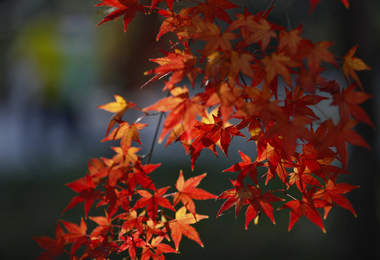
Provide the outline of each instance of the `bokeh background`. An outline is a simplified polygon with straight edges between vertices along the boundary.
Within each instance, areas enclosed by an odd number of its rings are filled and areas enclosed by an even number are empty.
[[[56,221],[62,219],[78,223],[83,215],[83,207],[79,206],[60,215],[75,193],[63,185],[84,176],[89,158],[109,157],[113,154],[109,143],[101,143],[110,114],[95,107],[113,100],[113,94],[118,94],[144,107],[165,96],[160,85],[151,84],[140,91],[140,86],[150,78],[142,73],[156,66],[147,59],[160,57],[159,48],[168,49],[171,36],[166,34],[158,43],[154,40],[161,20],[155,15],[137,15],[123,34],[121,21],[95,26],[104,16],[104,8],[95,8],[96,0],[21,0],[17,1],[1,0],[0,5],[0,221],[0,259],[35,259],[43,251],[30,236],[54,236]],[[346,182],[362,187],[347,195],[356,210],[358,218],[342,208],[334,209],[325,222],[326,234],[303,216],[290,233],[287,230],[289,211],[275,212],[276,225],[263,215],[258,226],[250,225],[248,231],[244,229],[244,211],[235,220],[233,209],[217,219],[214,218],[223,201],[198,202],[197,207],[199,213],[209,215],[209,219],[199,222],[196,227],[205,246],[203,250],[197,243],[184,238],[178,255],[168,254],[166,259],[375,259],[380,256],[379,219],[380,215],[379,146],[378,132],[363,124],[359,124],[357,130],[374,149],[370,151],[357,147],[350,147],[350,162],[348,167],[354,174],[346,177]],[[363,105],[375,124],[379,127],[380,39],[380,1],[350,1],[351,7],[347,11],[339,0],[322,0],[312,15],[308,15],[309,1],[287,0],[292,28],[304,23],[305,36],[315,41],[326,40],[335,42],[330,51],[342,57],[352,46],[358,45],[356,56],[362,58],[373,70],[358,73],[366,91],[376,97]],[[158,144],[155,149],[151,163],[163,162],[162,168],[153,174],[158,187],[173,186],[181,168],[186,178],[208,172],[200,187],[217,194],[230,187],[229,179],[237,174],[220,172],[239,160],[237,149],[254,156],[252,146],[237,138],[233,142],[228,160],[221,154],[219,159],[205,151],[197,162],[194,172],[190,171],[190,160],[180,145],[172,145],[165,149]],[[142,131],[143,153],[149,150],[158,117],[153,117],[142,121],[153,126]],[[275,9],[268,18],[287,27],[283,1],[277,0]],[[253,13],[264,10],[270,0],[248,1],[231,1],[246,6]],[[344,82],[341,72],[336,71],[326,75]],[[126,117],[133,121],[142,114],[135,112]],[[112,259],[122,259],[120,255]]]

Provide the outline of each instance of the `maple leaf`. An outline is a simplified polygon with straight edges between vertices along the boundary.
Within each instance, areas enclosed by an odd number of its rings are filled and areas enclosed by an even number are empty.
[[[311,140],[313,136],[310,132],[305,126],[311,123],[314,120],[304,116],[297,116],[290,120],[286,117],[282,117],[279,122],[270,128],[266,135],[267,138],[270,138],[274,136],[282,136],[282,141],[284,154],[289,158],[296,150],[296,139],[301,138],[307,140]]]
[[[327,50],[330,46],[334,44],[333,42],[321,41],[315,44],[309,40],[303,39],[300,43],[299,50],[296,58],[302,59],[307,58],[307,64],[309,69],[312,73],[317,74],[320,70],[320,66],[322,61],[332,64],[337,68],[339,67],[335,60],[334,56],[331,52]]]
[[[82,217],[80,226],[76,225],[76,224],[61,220],[61,222],[67,230],[68,232],[66,235],[67,239],[69,243],[73,243],[71,251],[72,256],[83,244],[85,244],[89,239],[87,235],[86,236],[87,226],[85,222],[84,221]]]
[[[165,1],[166,5],[168,6],[169,10],[172,10],[173,8],[174,0],[152,0],[151,6],[149,11],[149,15],[151,13],[154,8],[155,8],[158,3]]]
[[[256,188],[256,187],[248,185],[248,188],[252,195],[252,199],[249,199],[250,204],[247,209],[246,214],[245,229],[247,229],[250,221],[255,218],[260,217],[261,211],[260,209],[270,218],[273,224],[275,224],[275,222],[273,214],[273,207],[272,203],[275,202],[285,200],[275,196],[270,192],[268,191],[261,195],[261,191],[259,187]],[[257,225],[257,223],[254,224]]]
[[[75,181],[67,184],[66,185],[79,194],[70,201],[70,202],[62,212],[62,214],[67,210],[74,207],[76,205],[80,203],[84,202],[85,216],[87,219],[88,212],[92,205],[95,199],[101,199],[102,197],[100,191],[96,190],[95,191],[96,186],[94,182],[92,181],[92,177],[87,174],[86,175],[86,176]]]
[[[221,33],[220,27],[217,25],[212,23],[208,23],[207,25],[206,23],[207,28],[199,33],[194,35],[194,39],[200,39],[206,41],[207,41],[207,43],[204,48],[203,47],[202,53],[204,56],[208,56],[218,50],[221,51],[225,51],[232,50],[232,45],[230,41],[236,39],[236,35],[230,32],[227,32]]]
[[[235,188],[234,189],[230,189],[223,192],[216,198],[219,199],[227,199],[223,204],[218,212],[216,217],[220,217],[221,213],[235,205],[235,216],[236,218],[238,214],[243,206],[249,203],[248,199],[252,197],[252,195],[250,191],[246,189],[244,189],[244,184],[240,182],[230,179],[231,182]]]
[[[143,197],[138,200],[133,208],[133,209],[144,208],[142,207],[147,207],[147,211],[148,215],[153,221],[155,224],[158,212],[158,208],[159,204],[161,206],[172,210],[175,211],[175,210],[170,202],[164,197],[163,196],[165,193],[169,188],[170,187],[165,187],[167,188],[162,188],[156,191],[153,195],[147,191],[145,190],[137,190],[137,193],[141,195]]]
[[[268,87],[263,86],[262,91],[257,88],[252,88],[244,87],[244,91],[247,95],[247,97],[252,101],[246,102],[243,106],[239,107],[238,111],[234,115],[234,117],[244,117],[253,115],[259,117],[263,124],[266,124],[274,118],[283,113],[282,108],[278,105],[279,101],[273,99],[273,94]]]
[[[254,77],[254,74],[251,68],[251,64],[250,61],[254,60],[253,56],[250,54],[246,53],[242,53],[241,56],[238,52],[234,51],[231,51],[230,65],[229,70],[228,77],[228,81],[231,86],[233,86],[239,73],[241,72],[248,76],[252,78]]]
[[[326,87],[328,84],[328,82],[318,74],[324,70],[321,67],[317,73],[311,73],[313,72],[307,70],[302,64],[301,66],[297,78],[295,79],[297,84],[298,84],[305,89],[304,90],[310,93],[314,94],[316,90],[316,85]]]
[[[129,213],[122,213],[116,216],[115,219],[122,219],[124,222],[118,235],[120,239],[121,238],[128,232],[135,230],[137,230],[137,233],[142,234],[144,233],[145,223],[150,219],[147,217],[143,215],[145,215],[145,211],[144,211],[138,215],[136,211],[134,210],[129,210]]]
[[[271,38],[277,38],[277,34],[273,31],[272,24],[270,23],[266,20],[262,18],[256,23],[254,23],[252,27],[247,27],[250,32],[244,42],[245,45],[249,45],[253,43],[259,43],[263,52],[264,52],[267,47],[269,43]]]
[[[41,238],[36,237],[32,237],[38,244],[38,245],[46,250],[46,251],[41,254],[37,259],[38,260],[48,260],[53,259],[60,255],[64,252],[64,247],[69,243],[67,240],[66,235],[64,231],[57,221],[55,236],[55,240],[51,238],[46,236],[42,236]]]
[[[243,162],[240,162],[234,165],[227,169],[223,170],[223,172],[235,172],[239,171],[238,178],[237,176],[237,181],[243,183],[243,181],[247,174],[248,174],[253,181],[257,184],[257,167],[264,165],[260,162],[251,162],[251,158],[239,150],[240,155]]]
[[[218,197],[202,189],[196,188],[199,184],[202,179],[206,176],[206,173],[195,177],[190,178],[185,181],[183,175],[182,171],[181,169],[179,177],[177,180],[176,185],[177,191],[173,197],[173,206],[177,205],[181,201],[184,206],[185,206],[187,210],[195,215],[196,214],[195,207],[194,203],[192,199],[201,200],[212,199],[216,199],[214,198]]]
[[[331,205],[325,201],[320,199],[312,198],[313,193],[314,189],[307,191],[303,196],[301,200],[292,200],[288,202],[278,209],[279,210],[288,208],[291,209],[290,214],[290,219],[288,229],[289,232],[293,228],[294,224],[298,221],[301,216],[304,215],[319,227],[320,227],[323,232],[326,233],[326,230],[322,222],[321,216],[317,209],[317,208],[321,208]]]
[[[108,14],[102,21],[97,24],[97,26],[101,25],[103,23],[116,19],[121,16],[124,15],[123,21],[124,25],[124,33],[126,30],[128,25],[134,17],[137,11],[139,11],[145,13],[143,6],[139,3],[138,4],[138,0],[101,0],[102,3],[95,5],[98,6],[109,6],[117,9]]]
[[[130,198],[133,194],[132,192],[126,189],[124,189],[118,190],[117,188],[107,185],[105,185],[106,190],[105,194],[103,198],[97,205],[97,207],[108,204],[108,212],[109,216],[113,216],[117,211],[120,207],[126,211],[130,209],[129,203],[130,205]]]
[[[315,7],[321,0],[310,0],[310,3],[309,14],[313,14],[312,13]]]
[[[116,101],[114,102],[106,103],[108,104],[98,106],[98,108],[112,113],[116,113],[110,120],[108,124],[106,132],[106,136],[107,136],[110,130],[115,124],[115,123],[120,121],[124,113],[130,108],[134,108],[137,104],[130,102],[126,102],[122,97],[118,95],[114,95],[114,97]]]
[[[128,122],[122,122],[119,127],[116,128],[104,139],[100,142],[103,142],[111,140],[116,140],[121,139],[120,146],[124,154],[125,152],[125,155],[130,147],[131,147],[132,141],[138,142],[141,146],[142,144],[140,140],[138,131],[148,125],[144,124],[138,123],[134,123],[130,126]]]
[[[207,91],[209,95],[207,100],[205,104],[206,107],[211,107],[217,105],[219,105],[220,116],[223,118],[223,124],[228,127],[228,121],[230,118],[235,106],[240,107],[244,102],[243,98],[241,97],[242,91],[240,88],[234,87],[230,85],[225,82],[217,85],[217,86],[211,88]],[[206,124],[215,123],[214,117],[210,116],[208,121],[206,123],[202,117],[202,122]]]
[[[164,253],[179,253],[168,245],[161,243],[164,237],[160,236],[158,237],[152,238],[152,239],[151,243],[146,243],[144,247],[143,248],[141,255],[141,260],[147,260],[151,258],[153,259],[162,260],[166,258],[161,254]]]
[[[372,95],[367,94],[361,91],[355,91],[355,84],[351,84],[347,89],[343,89],[341,93],[335,93],[333,96],[334,99],[331,105],[339,105],[339,112],[342,120],[348,120],[351,114],[354,118],[371,126],[374,128],[374,125],[366,113],[364,109],[357,105],[364,102],[370,98],[372,98]]]
[[[231,23],[231,19],[228,14],[225,10],[236,8],[238,7],[238,6],[226,0],[209,0],[204,3],[200,3],[195,7],[194,8],[194,12],[197,14],[203,13],[205,21],[211,23],[214,21],[215,16],[221,20],[227,22],[227,23]]]
[[[139,237],[141,233],[137,232],[130,232],[132,233],[127,236],[125,236],[121,237],[121,241],[124,241],[123,244],[118,247],[118,251],[117,252],[119,253],[128,249],[128,252],[131,259],[136,259],[137,253],[136,251],[138,247],[145,247],[147,244],[144,240]]]
[[[305,192],[307,188],[307,187],[314,186],[322,186],[318,180],[313,176],[305,171],[303,171],[302,167],[295,167],[292,173],[289,174],[289,186],[296,184],[297,187],[300,191]]]
[[[205,116],[205,112],[204,107],[200,102],[200,97],[196,96],[191,99],[189,99],[188,89],[185,85],[184,88],[175,87],[170,90],[171,95],[173,96],[162,99],[156,103],[150,106],[143,109],[143,111],[155,110],[163,112],[167,111],[171,111],[166,118],[164,123],[164,127],[159,138],[159,143],[161,143],[166,134],[174,129],[178,124],[182,124],[186,133],[186,139],[191,141],[192,137],[191,134],[194,126],[197,121],[196,119],[196,115]]]
[[[106,211],[106,217],[100,216],[90,216],[89,218],[93,221],[99,225],[91,231],[90,237],[99,236],[106,236],[110,231],[113,235],[113,230],[112,219],[110,219],[109,220],[108,215]]]
[[[293,61],[290,57],[286,56],[283,52],[278,54],[276,53],[272,53],[271,56],[265,56],[261,61],[261,62],[265,67],[266,76],[265,77],[267,84],[270,84],[274,79],[276,75],[281,75],[284,80],[284,81],[288,86],[292,87],[292,84],[290,74],[293,71],[289,68],[298,66],[298,62]]]
[[[207,124],[199,125],[197,128],[205,133],[205,134],[201,139],[203,146],[199,146],[196,151],[203,148],[211,145],[212,144],[216,144],[219,140],[226,157],[228,154],[228,148],[231,141],[231,137],[237,136],[246,137],[233,125],[231,125],[226,127],[223,125],[223,121],[219,118],[213,115],[215,123],[213,124]]]
[[[156,191],[156,188],[153,182],[147,175],[152,172],[160,166],[162,165],[160,164],[150,164],[142,165],[140,159],[134,164],[133,171],[131,175],[128,179],[128,184],[132,190],[136,187],[136,183],[140,184],[143,188],[147,189],[148,188],[153,190]]]
[[[110,161],[111,165],[108,166],[113,166],[117,164],[120,164],[120,166],[128,166],[131,164],[135,164],[139,157],[138,156],[136,153],[140,150],[142,149],[140,148],[134,147],[130,147],[126,152],[121,149],[123,148],[119,147],[111,147],[116,153]]]
[[[174,47],[174,52],[170,52],[162,51],[166,56],[161,58],[153,59],[149,60],[157,63],[162,65],[154,69],[146,72],[143,75],[152,74],[164,75],[169,73],[173,73],[170,78],[169,82],[166,83],[167,87],[162,90],[170,89],[177,83],[187,76],[192,84],[193,86],[198,72],[202,72],[200,68],[195,67],[197,57],[192,54],[191,49],[187,48],[183,51],[176,47]]]
[[[345,194],[351,191],[351,190],[359,188],[359,186],[355,186],[345,183],[341,183],[335,184],[331,179],[326,183],[326,187],[315,192],[313,198],[321,199],[330,203],[334,202],[338,205],[344,208],[349,210],[353,213],[355,217],[357,217],[356,213],[352,205],[342,194]],[[332,207],[333,206],[328,206],[324,207],[325,212],[324,216],[325,220],[327,216]]]
[[[299,35],[303,32],[302,30],[302,26],[304,25],[301,25],[288,32],[284,30],[281,30],[279,36],[279,40],[278,49],[279,51],[285,48],[287,50],[288,50],[291,55],[295,55],[297,53],[298,47],[302,39],[303,38]]]
[[[175,219],[171,220],[168,222],[171,235],[177,251],[178,251],[180,242],[183,235],[195,241],[203,247],[203,244],[200,239],[198,233],[195,228],[189,225],[193,224],[203,219],[207,218],[209,216],[190,213],[186,214],[186,207],[184,206],[178,210],[175,215]]]
[[[371,68],[365,64],[362,60],[358,58],[353,56],[355,53],[358,46],[359,45],[357,45],[352,48],[349,51],[344,57],[343,59],[343,63],[342,67],[343,71],[348,83],[349,81],[349,75],[359,86],[363,91],[363,87],[355,71],[370,70]]]
[[[192,12],[190,8],[183,8],[178,14],[170,10],[159,10],[158,13],[163,16],[168,18],[162,22],[159,32],[156,38],[157,42],[161,37],[161,36],[169,32],[174,32],[178,30],[178,28],[185,27],[191,27],[192,25]],[[185,36],[181,33],[176,33],[180,41]]]
[[[326,126],[328,130],[321,147],[321,151],[322,150],[328,147],[336,146],[339,155],[342,161],[343,167],[346,168],[347,164],[347,151],[346,142],[356,145],[364,147],[370,150],[371,148],[367,143],[361,136],[351,129],[358,123],[354,120],[340,120],[336,126],[334,124],[331,119],[326,122]]]
[[[286,89],[286,98],[284,101],[284,111],[289,115],[294,117],[297,116],[309,116],[316,119],[319,119],[315,114],[312,109],[307,106],[309,106],[316,105],[323,100],[327,99],[327,97],[324,97],[316,95],[304,95],[304,91],[301,87],[297,86],[293,91],[290,91]]]

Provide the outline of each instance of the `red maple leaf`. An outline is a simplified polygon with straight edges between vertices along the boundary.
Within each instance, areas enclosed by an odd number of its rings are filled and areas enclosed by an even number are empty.
[[[158,211],[158,207],[161,206],[172,210],[175,211],[175,210],[169,200],[162,196],[166,193],[165,192],[169,189],[169,187],[165,187],[158,190],[152,195],[152,194],[145,190],[137,190],[137,193],[141,195],[143,197],[138,200],[133,208],[134,209],[142,208],[147,207],[147,212],[148,216],[152,219],[155,224],[157,220]]]
[[[226,157],[228,154],[228,148],[231,141],[231,137],[238,136],[245,137],[234,125],[224,126],[223,122],[219,117],[213,116],[215,123],[213,124],[207,124],[199,125],[197,128],[205,133],[201,139],[202,145],[197,147],[196,151],[203,148],[211,145],[212,144],[216,144],[219,140]]]
[[[282,143],[282,150],[284,151],[284,155],[288,158],[296,151],[296,142],[298,138],[307,140],[311,140],[313,136],[310,132],[305,126],[311,123],[313,120],[305,116],[297,116],[292,118],[292,120],[284,116],[285,117],[281,117],[278,123],[272,126],[266,134],[266,138],[270,138],[274,136],[278,136],[281,137]]]
[[[155,8],[157,4],[163,1],[165,1],[166,5],[170,8],[168,9],[171,10],[173,9],[174,0],[152,0],[151,6],[149,11],[149,15],[151,13],[154,8]]]
[[[110,13],[100,22],[99,22],[97,26],[98,26],[103,23],[106,22],[116,19],[121,16],[124,15],[123,21],[124,25],[124,30],[125,32],[128,25],[134,17],[137,11],[145,13],[145,11],[143,7],[139,2],[138,4],[138,0],[101,0],[102,3],[95,5],[98,6],[109,6],[117,9],[115,10]]]
[[[218,197],[202,189],[196,188],[199,184],[202,179],[207,175],[205,173],[201,175],[190,178],[185,181],[183,176],[182,169],[176,184],[177,191],[173,198],[173,206],[177,205],[180,200],[186,208],[190,213],[196,214],[195,207],[193,199],[199,200],[214,199]]]
[[[363,137],[358,134],[352,129],[358,122],[354,120],[340,120],[336,127],[331,119],[325,122],[327,127],[328,131],[322,143],[321,150],[326,149],[324,148],[335,146],[344,166],[342,167],[346,168],[347,164],[347,151],[346,142],[348,142],[355,145],[364,147],[370,150],[372,148],[368,144],[363,138]]]
[[[69,242],[69,243],[73,243],[71,250],[71,254],[73,255],[82,245],[88,241],[89,241],[89,237],[86,235],[87,227],[86,223],[84,221],[82,217],[80,226],[76,225],[76,224],[61,220],[61,222],[67,230],[68,232],[66,235],[66,237]]]
[[[304,95],[304,90],[299,86],[298,86],[292,91],[288,91],[290,90],[285,89],[287,94],[283,104],[285,105],[284,109],[287,114],[294,117],[297,116],[308,116],[317,119],[319,119],[315,114],[313,110],[308,106],[311,106],[316,105],[323,100],[327,99],[328,98],[316,95]]]
[[[315,189],[312,189],[305,193],[301,200],[292,200],[288,202],[278,209],[283,209],[287,208],[291,209],[288,230],[289,232],[293,228],[294,224],[298,221],[301,216],[304,215],[319,227],[320,227],[325,234],[326,231],[323,225],[321,216],[317,209],[318,208],[322,208],[331,205],[331,204],[323,200],[314,198],[312,197]]]
[[[205,21],[208,22],[212,23],[214,20],[215,16],[221,20],[222,20],[228,23],[231,23],[231,19],[228,14],[225,10],[236,8],[238,7],[238,6],[226,0],[209,0],[204,3],[200,3],[195,7],[194,8],[194,12],[197,14],[203,13]]]
[[[327,50],[330,46],[334,44],[333,42],[321,41],[315,44],[309,40],[304,39],[300,42],[298,54],[296,55],[298,59],[307,59],[307,64],[310,71],[314,74],[319,73],[321,66],[322,61],[332,64],[337,68],[339,67],[335,60],[334,56],[331,52]]]
[[[294,73],[291,69],[290,67],[296,67],[300,64],[289,57],[283,52],[280,53],[273,53],[269,56],[265,56],[261,61],[261,62],[265,68],[266,75],[265,78],[267,84],[269,85],[274,79],[277,75],[281,75],[285,82],[288,86],[292,87],[293,85],[291,80],[290,73]]]
[[[355,84],[351,84],[347,89],[343,89],[341,93],[339,92],[334,94],[333,97],[334,99],[331,105],[339,105],[339,112],[342,120],[348,120],[351,114],[355,119],[374,127],[375,127],[371,120],[363,108],[358,105],[373,97],[370,95],[361,91],[355,91]]]
[[[342,207],[349,210],[353,213],[355,217],[357,217],[356,213],[351,203],[341,194],[345,194],[351,191],[351,190],[359,188],[359,186],[355,186],[345,183],[341,183],[335,184],[332,180],[328,180],[327,184],[326,182],[326,187],[315,192],[313,198],[321,199],[331,203],[333,202]],[[332,207],[332,206],[333,205],[324,207],[325,212],[324,217],[325,219]]]
[[[50,260],[55,258],[60,255],[64,252],[64,247],[69,243],[67,239],[66,235],[64,231],[57,221],[55,236],[55,240],[51,238],[46,236],[42,236],[41,238],[36,237],[32,237],[39,245],[41,247],[45,249],[46,251],[40,255],[37,259],[38,260]]]
[[[257,167],[263,165],[262,163],[257,161],[255,162],[251,162],[251,158],[239,150],[240,155],[243,162],[240,162],[234,165],[227,169],[223,170],[223,172],[235,172],[239,171],[238,178],[237,176],[237,181],[243,183],[243,181],[247,174],[248,174],[253,181],[257,184]]]
[[[192,12],[190,8],[183,8],[178,14],[173,11],[169,10],[159,10],[158,13],[163,16],[168,18],[162,22],[159,32],[156,38],[157,42],[161,37],[161,36],[169,32],[177,32],[178,28],[185,27],[190,27],[193,25],[192,22]],[[178,32],[177,35],[180,41],[185,36]]]
[[[310,0],[310,6],[309,13],[310,15],[313,11],[315,7],[321,0]],[[348,0],[341,0],[341,1],[347,9],[348,7],[349,9],[349,4]]]
[[[248,199],[252,197],[252,195],[250,191],[244,188],[244,184],[230,179],[231,182],[235,188],[234,189],[230,189],[223,192],[216,198],[219,199],[227,199],[223,204],[218,212],[216,217],[218,217],[226,210],[230,208],[235,205],[235,216],[236,218],[238,214],[243,206],[249,203]]]
[[[164,123],[164,127],[159,138],[159,142],[163,142],[162,141],[166,134],[176,128],[177,125],[182,123],[184,130],[186,134],[186,140],[192,140],[192,131],[194,130],[194,126],[197,121],[196,119],[196,115],[205,116],[205,112],[204,107],[200,102],[201,101],[200,97],[196,96],[190,99],[187,87],[185,85],[183,89],[179,87],[173,87],[170,91],[172,96],[162,99],[156,103],[150,106],[143,109],[143,111],[155,110],[163,112],[167,111],[171,111],[167,117]]]
[[[95,191],[96,185],[92,180],[92,177],[87,174],[86,175],[86,176],[75,181],[67,184],[66,185],[79,194],[70,201],[70,202],[62,212],[62,214],[67,210],[74,207],[76,205],[80,203],[85,202],[84,206],[85,212],[85,216],[87,219],[88,212],[92,205],[95,199],[101,199],[102,197],[100,191],[96,190]]]
[[[165,75],[172,73],[170,80],[166,83],[166,87],[162,90],[170,89],[179,82],[187,76],[194,87],[195,80],[197,76],[197,73],[201,72],[201,69],[195,66],[197,59],[197,57],[192,54],[191,50],[187,47],[183,52],[178,48],[174,46],[174,52],[169,52],[161,50],[165,55],[165,57],[158,58],[154,59],[150,59],[150,61],[158,63],[160,66],[154,69],[148,71],[144,73],[144,75],[151,74],[156,74],[160,76]]]
[[[90,216],[89,218],[93,221],[97,223],[98,225],[97,227],[93,229],[90,235],[91,237],[104,236],[106,236],[110,231],[113,235],[113,230],[112,219],[108,218],[108,215],[106,211],[106,217],[100,216]]]
[[[278,49],[279,51],[283,49],[287,50],[291,55],[295,55],[297,53],[298,47],[302,39],[303,38],[299,35],[303,32],[302,30],[302,26],[304,25],[301,25],[296,28],[295,28],[288,32],[284,30],[281,30],[279,36],[279,40]]]
[[[247,229],[249,222],[253,219],[259,214],[259,210],[261,209],[271,220],[274,225],[276,223],[275,222],[273,214],[273,207],[272,203],[275,202],[285,200],[275,196],[269,191],[268,191],[263,194],[262,195],[261,190],[258,186],[257,188],[253,186],[248,185],[248,189],[251,193],[251,197],[249,200],[250,204],[248,208],[247,207],[246,217],[245,228]]]

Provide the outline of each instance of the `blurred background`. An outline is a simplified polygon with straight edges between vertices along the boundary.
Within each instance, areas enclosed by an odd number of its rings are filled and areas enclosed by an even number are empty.
[[[63,185],[84,176],[89,158],[108,157],[114,155],[109,143],[100,143],[111,115],[95,107],[113,101],[113,94],[118,94],[142,107],[148,106],[167,94],[161,92],[162,85],[151,84],[140,90],[140,86],[151,78],[142,74],[156,65],[147,60],[161,56],[159,48],[168,50],[170,35],[163,36],[157,44],[155,37],[161,21],[156,15],[137,15],[128,27],[127,33],[123,33],[121,21],[109,22],[97,27],[97,23],[103,19],[105,8],[95,8],[97,0],[46,0],[20,1],[0,0],[0,9],[0,189],[1,215],[0,259],[35,259],[43,251],[30,236],[54,236],[56,221],[60,219],[79,223],[84,211],[82,205],[69,210],[62,217],[61,213],[75,193]],[[289,211],[275,212],[276,226],[266,216],[262,217],[258,226],[250,225],[248,230],[244,230],[244,211],[235,220],[233,208],[217,219],[215,217],[223,201],[206,201],[197,203],[198,212],[210,217],[196,224],[205,248],[184,237],[179,255],[168,254],[167,259],[371,259],[380,256],[379,218],[380,214],[379,147],[378,132],[363,124],[359,124],[357,130],[374,149],[370,151],[359,147],[350,147],[348,170],[355,173],[345,177],[346,182],[362,187],[347,195],[357,212],[358,218],[342,208],[333,209],[325,222],[326,234],[304,217],[288,232]],[[355,56],[362,58],[373,70],[358,73],[366,91],[379,99],[380,67],[380,1],[350,1],[351,7],[347,11],[339,0],[320,2],[312,15],[308,15],[309,1],[287,0],[292,29],[304,23],[305,36],[316,42],[322,40],[336,42],[330,49],[333,53],[342,56],[355,45],[359,45]],[[182,168],[186,179],[207,172],[209,173],[199,186],[217,195],[231,187],[229,180],[237,174],[220,172],[240,160],[237,149],[254,156],[252,147],[237,137],[230,148],[230,156],[227,160],[221,152],[219,159],[210,153],[203,152],[192,173],[189,159],[180,145],[172,145],[164,149],[162,145],[156,146],[151,163],[162,162],[163,166],[152,175],[158,187],[173,186]],[[142,121],[153,126],[142,130],[143,153],[149,150],[158,117],[152,117]],[[283,1],[278,0],[269,20],[287,26]],[[376,125],[379,126],[379,102],[373,99],[362,105]],[[252,14],[265,9],[270,0],[249,1],[235,0],[235,4],[245,4]],[[326,75],[345,82],[341,72],[336,71]],[[128,114],[127,119],[133,121],[141,115],[136,111]]]

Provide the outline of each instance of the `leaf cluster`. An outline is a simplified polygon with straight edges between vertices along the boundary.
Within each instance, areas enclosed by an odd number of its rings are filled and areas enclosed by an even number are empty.
[[[86,224],[82,218],[80,225],[63,221],[57,224],[55,240],[49,237],[33,238],[46,250],[39,259],[52,259],[63,253],[69,254],[72,259],[107,259],[111,253],[127,253],[130,259],[165,259],[164,253],[177,253],[183,235],[203,246],[198,233],[192,225],[209,216],[197,214],[194,200],[217,199],[225,200],[216,217],[234,206],[236,217],[246,205],[245,228],[252,222],[258,224],[262,212],[275,224],[273,203],[284,203],[278,209],[290,209],[289,232],[303,214],[325,232],[321,213],[323,209],[325,219],[333,207],[339,206],[350,211],[356,216],[354,208],[343,195],[359,187],[339,182],[339,175],[347,174],[347,143],[370,148],[363,138],[354,131],[354,126],[360,122],[376,127],[360,105],[371,97],[365,92],[356,72],[370,69],[362,60],[354,56],[357,45],[341,58],[328,51],[333,42],[324,41],[314,42],[302,36],[302,25],[290,30],[269,21],[272,6],[253,15],[246,8],[232,17],[225,11],[239,7],[228,0],[193,1],[178,12],[173,10],[174,0],[165,0],[168,9],[160,8],[162,0],[153,0],[150,5],[144,5],[137,0],[102,0],[98,6],[106,6],[113,9],[99,24],[122,17],[125,30],[137,12],[154,13],[163,17],[157,40],[167,33],[174,34],[178,40],[169,50],[162,50],[163,57],[150,59],[159,65],[144,74],[153,76],[144,86],[159,80],[168,96],[143,109],[115,94],[115,101],[98,107],[114,114],[106,129],[106,137],[101,141],[120,140],[120,146],[111,148],[116,152],[112,158],[90,159],[86,176],[66,185],[77,193],[63,212],[83,202],[86,219],[93,205],[105,207],[105,216],[89,216],[98,226],[88,234]],[[175,185],[177,192],[167,193],[169,187],[157,188],[149,176],[160,164],[143,163],[152,153],[144,156],[139,153],[142,144],[139,131],[148,126],[139,121],[151,114],[150,110],[166,114],[159,142],[167,138],[166,146],[179,141],[191,159],[192,169],[204,149],[210,149],[217,157],[219,148],[227,158],[230,144],[234,138],[246,138],[256,152],[255,158],[240,152],[241,160],[223,172],[238,172],[237,178],[231,181],[233,187],[216,196],[197,187],[206,174],[199,175],[185,180],[182,171]],[[340,68],[347,81],[347,86],[342,86],[336,81],[325,78],[323,72],[330,67]],[[121,119],[128,109],[139,109],[144,115],[132,124]],[[322,101],[339,110],[339,119],[334,121],[320,109]],[[187,79],[197,92],[192,97],[184,83]],[[310,13],[319,1],[310,0]],[[193,48],[195,41],[204,47],[198,51]],[[276,190],[267,189],[268,182],[273,182]],[[292,186],[296,194],[288,194]],[[175,249],[168,244],[172,239]],[[349,2],[342,0],[347,8]]]

